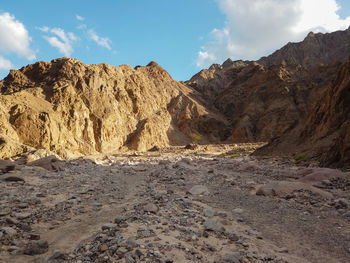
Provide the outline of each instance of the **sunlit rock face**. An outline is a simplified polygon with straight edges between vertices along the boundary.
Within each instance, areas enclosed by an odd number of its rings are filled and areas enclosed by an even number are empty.
[[[157,64],[153,62],[146,66],[133,68],[127,65],[115,67],[106,64],[92,65],[87,65],[71,58],[63,58],[47,62],[39,62],[11,72],[0,84],[0,115],[1,121],[0,132],[1,138],[0,158],[9,157],[29,150],[42,148],[55,153],[63,157],[101,152],[108,152],[126,149],[132,149],[142,151],[148,150],[154,146],[163,147],[171,145],[184,145],[193,141],[193,133],[197,136],[197,140],[204,143],[220,141],[220,131],[226,129],[225,119],[205,108],[193,98],[194,92],[180,83],[172,79],[168,73]]]

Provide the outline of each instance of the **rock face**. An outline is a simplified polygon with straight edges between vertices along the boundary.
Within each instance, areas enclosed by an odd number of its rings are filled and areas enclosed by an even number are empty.
[[[327,165],[346,166],[350,167],[350,56],[347,61],[340,69],[334,81],[325,94],[314,108],[307,120],[306,126],[301,135],[301,145],[311,139],[311,145],[318,144],[316,150],[319,155],[319,159],[323,165]]]
[[[299,124],[308,114],[317,99],[325,90],[335,74],[338,64],[324,66],[320,65],[310,69],[297,65],[278,65],[268,68],[256,63],[235,62],[226,66],[214,65],[208,70],[204,70],[192,78],[187,84],[195,89],[199,92],[203,92],[203,96],[223,114],[231,123],[231,130],[227,140],[230,142],[245,142],[268,141],[272,138],[284,134]]]
[[[335,76],[338,69],[350,51],[350,29],[327,34],[316,34],[310,33],[301,43],[290,43],[278,51],[267,57],[262,58],[256,62],[246,61],[233,61],[229,59],[221,65],[215,64],[208,69],[200,72],[185,83],[200,93],[207,99],[207,105],[213,105],[230,121],[231,129],[227,137],[227,142],[245,142],[268,141],[274,138],[279,137],[298,127],[304,125],[306,118]]]
[[[101,152],[108,152],[124,149],[147,150],[155,146],[162,147],[170,145],[184,145],[195,140],[201,142],[215,142],[223,138],[226,127],[226,120],[218,114],[214,113],[201,105],[199,94],[171,78],[169,74],[156,63],[152,62],[147,66],[133,68],[127,65],[115,67],[106,64],[92,65],[87,65],[69,57],[46,62],[40,62],[30,65],[19,70],[13,70],[0,84],[0,159],[36,149],[45,149],[64,157]]]
[[[322,97],[318,101],[309,114],[305,122],[305,126],[290,132],[281,137],[274,140],[268,145],[262,149],[258,151],[263,153],[304,154],[310,158],[314,158],[320,161],[321,165],[325,166],[350,167],[350,57],[340,68],[334,80]]]

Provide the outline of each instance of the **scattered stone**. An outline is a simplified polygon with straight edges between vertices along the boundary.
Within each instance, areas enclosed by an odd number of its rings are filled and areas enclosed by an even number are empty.
[[[7,251],[9,252],[18,251],[20,250],[20,248],[16,246],[12,246],[8,247]]]
[[[95,207],[102,207],[102,204],[97,202],[93,202],[91,205]]]
[[[289,252],[287,248],[283,247],[282,248],[278,248],[276,251],[279,253],[288,253]]]
[[[154,146],[147,151],[152,152],[156,152],[160,150],[161,149],[157,146]]]
[[[242,256],[240,252],[237,252],[233,253],[226,253],[223,258],[223,259],[225,262],[234,263],[240,263],[242,258]]]
[[[235,208],[237,209],[233,209],[232,212],[232,213],[237,214],[241,214],[245,211],[244,210],[240,208]]]
[[[65,254],[62,252],[58,250],[56,250],[52,255],[47,258],[48,261],[64,260],[68,259],[67,258],[66,254]]]
[[[10,217],[6,217],[6,223],[8,223],[10,225],[14,225],[19,224],[19,222],[16,218]]]
[[[40,235],[38,234],[32,233],[29,235],[29,239],[32,240],[40,240]]]
[[[31,215],[31,213],[15,213],[14,215],[17,219],[22,220],[30,217]]]
[[[100,252],[104,252],[108,250],[108,246],[105,244],[101,244],[99,248]]]
[[[209,209],[205,209],[204,211],[204,215],[207,217],[211,217],[210,218],[214,216],[214,212]]]
[[[132,256],[128,254],[128,255],[125,256],[125,262],[128,263],[136,263],[136,261]]]
[[[117,224],[109,223],[104,224],[101,228],[103,229],[101,230],[112,230],[117,228]]]
[[[25,182],[25,180],[21,177],[17,175],[4,175],[6,176],[1,176],[0,178],[2,178],[2,180],[9,182]]]
[[[129,237],[126,241],[127,242],[125,242],[128,247],[134,248],[138,247],[138,244],[136,242],[133,238]]]
[[[334,201],[335,203],[335,208],[338,209],[345,209],[350,208],[350,202],[344,198],[339,198],[341,199],[338,199]]]
[[[158,206],[152,203],[150,203],[146,204],[143,208],[143,210],[146,212],[154,213],[157,213],[159,209]]]
[[[274,255],[267,255],[264,257],[264,261],[272,261],[277,257]]]
[[[203,185],[196,185],[192,187],[188,192],[193,195],[208,195],[209,193],[209,191],[207,187]]]
[[[0,170],[2,173],[6,173],[10,171],[14,170],[16,165],[12,162],[7,160],[0,160]]]
[[[184,148],[184,149],[191,150],[195,150],[199,147],[198,146],[197,144],[187,144]]]
[[[128,217],[124,216],[119,216],[115,218],[114,223],[118,224],[122,224],[120,223],[127,221]]]
[[[1,228],[1,231],[5,234],[9,236],[13,236],[16,235],[17,232],[14,228],[10,227],[5,227]]]
[[[212,219],[209,219],[205,221],[204,226],[205,230],[221,233],[225,232],[225,228],[224,227],[221,223],[217,221]]]

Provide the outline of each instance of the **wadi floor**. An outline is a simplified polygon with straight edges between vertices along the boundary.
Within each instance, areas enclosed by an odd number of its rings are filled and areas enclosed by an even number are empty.
[[[350,173],[318,168],[313,164],[296,163],[293,159],[254,157],[248,155],[259,145],[245,144],[241,145],[212,145],[195,147],[191,150],[176,148],[153,152],[93,156],[62,162],[63,171],[48,171],[43,168],[18,165],[14,171],[1,175],[0,188],[0,262],[165,262],[284,262],[294,263],[311,262],[319,263],[350,262]],[[5,180],[9,175],[19,180]],[[306,180],[305,174],[313,175]]]

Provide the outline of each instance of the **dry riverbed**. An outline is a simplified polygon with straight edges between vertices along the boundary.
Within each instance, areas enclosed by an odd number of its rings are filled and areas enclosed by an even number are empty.
[[[0,178],[0,262],[125,262],[129,263],[144,262],[218,262],[278,262],[282,263],[323,262],[350,262],[350,189],[349,172],[319,168],[314,164],[298,164],[293,160],[278,158],[253,157],[248,154],[260,145],[244,144],[240,145],[214,145],[172,149],[143,153],[116,154],[86,157],[74,160],[57,162],[52,166],[17,164],[13,171],[4,171]]]

